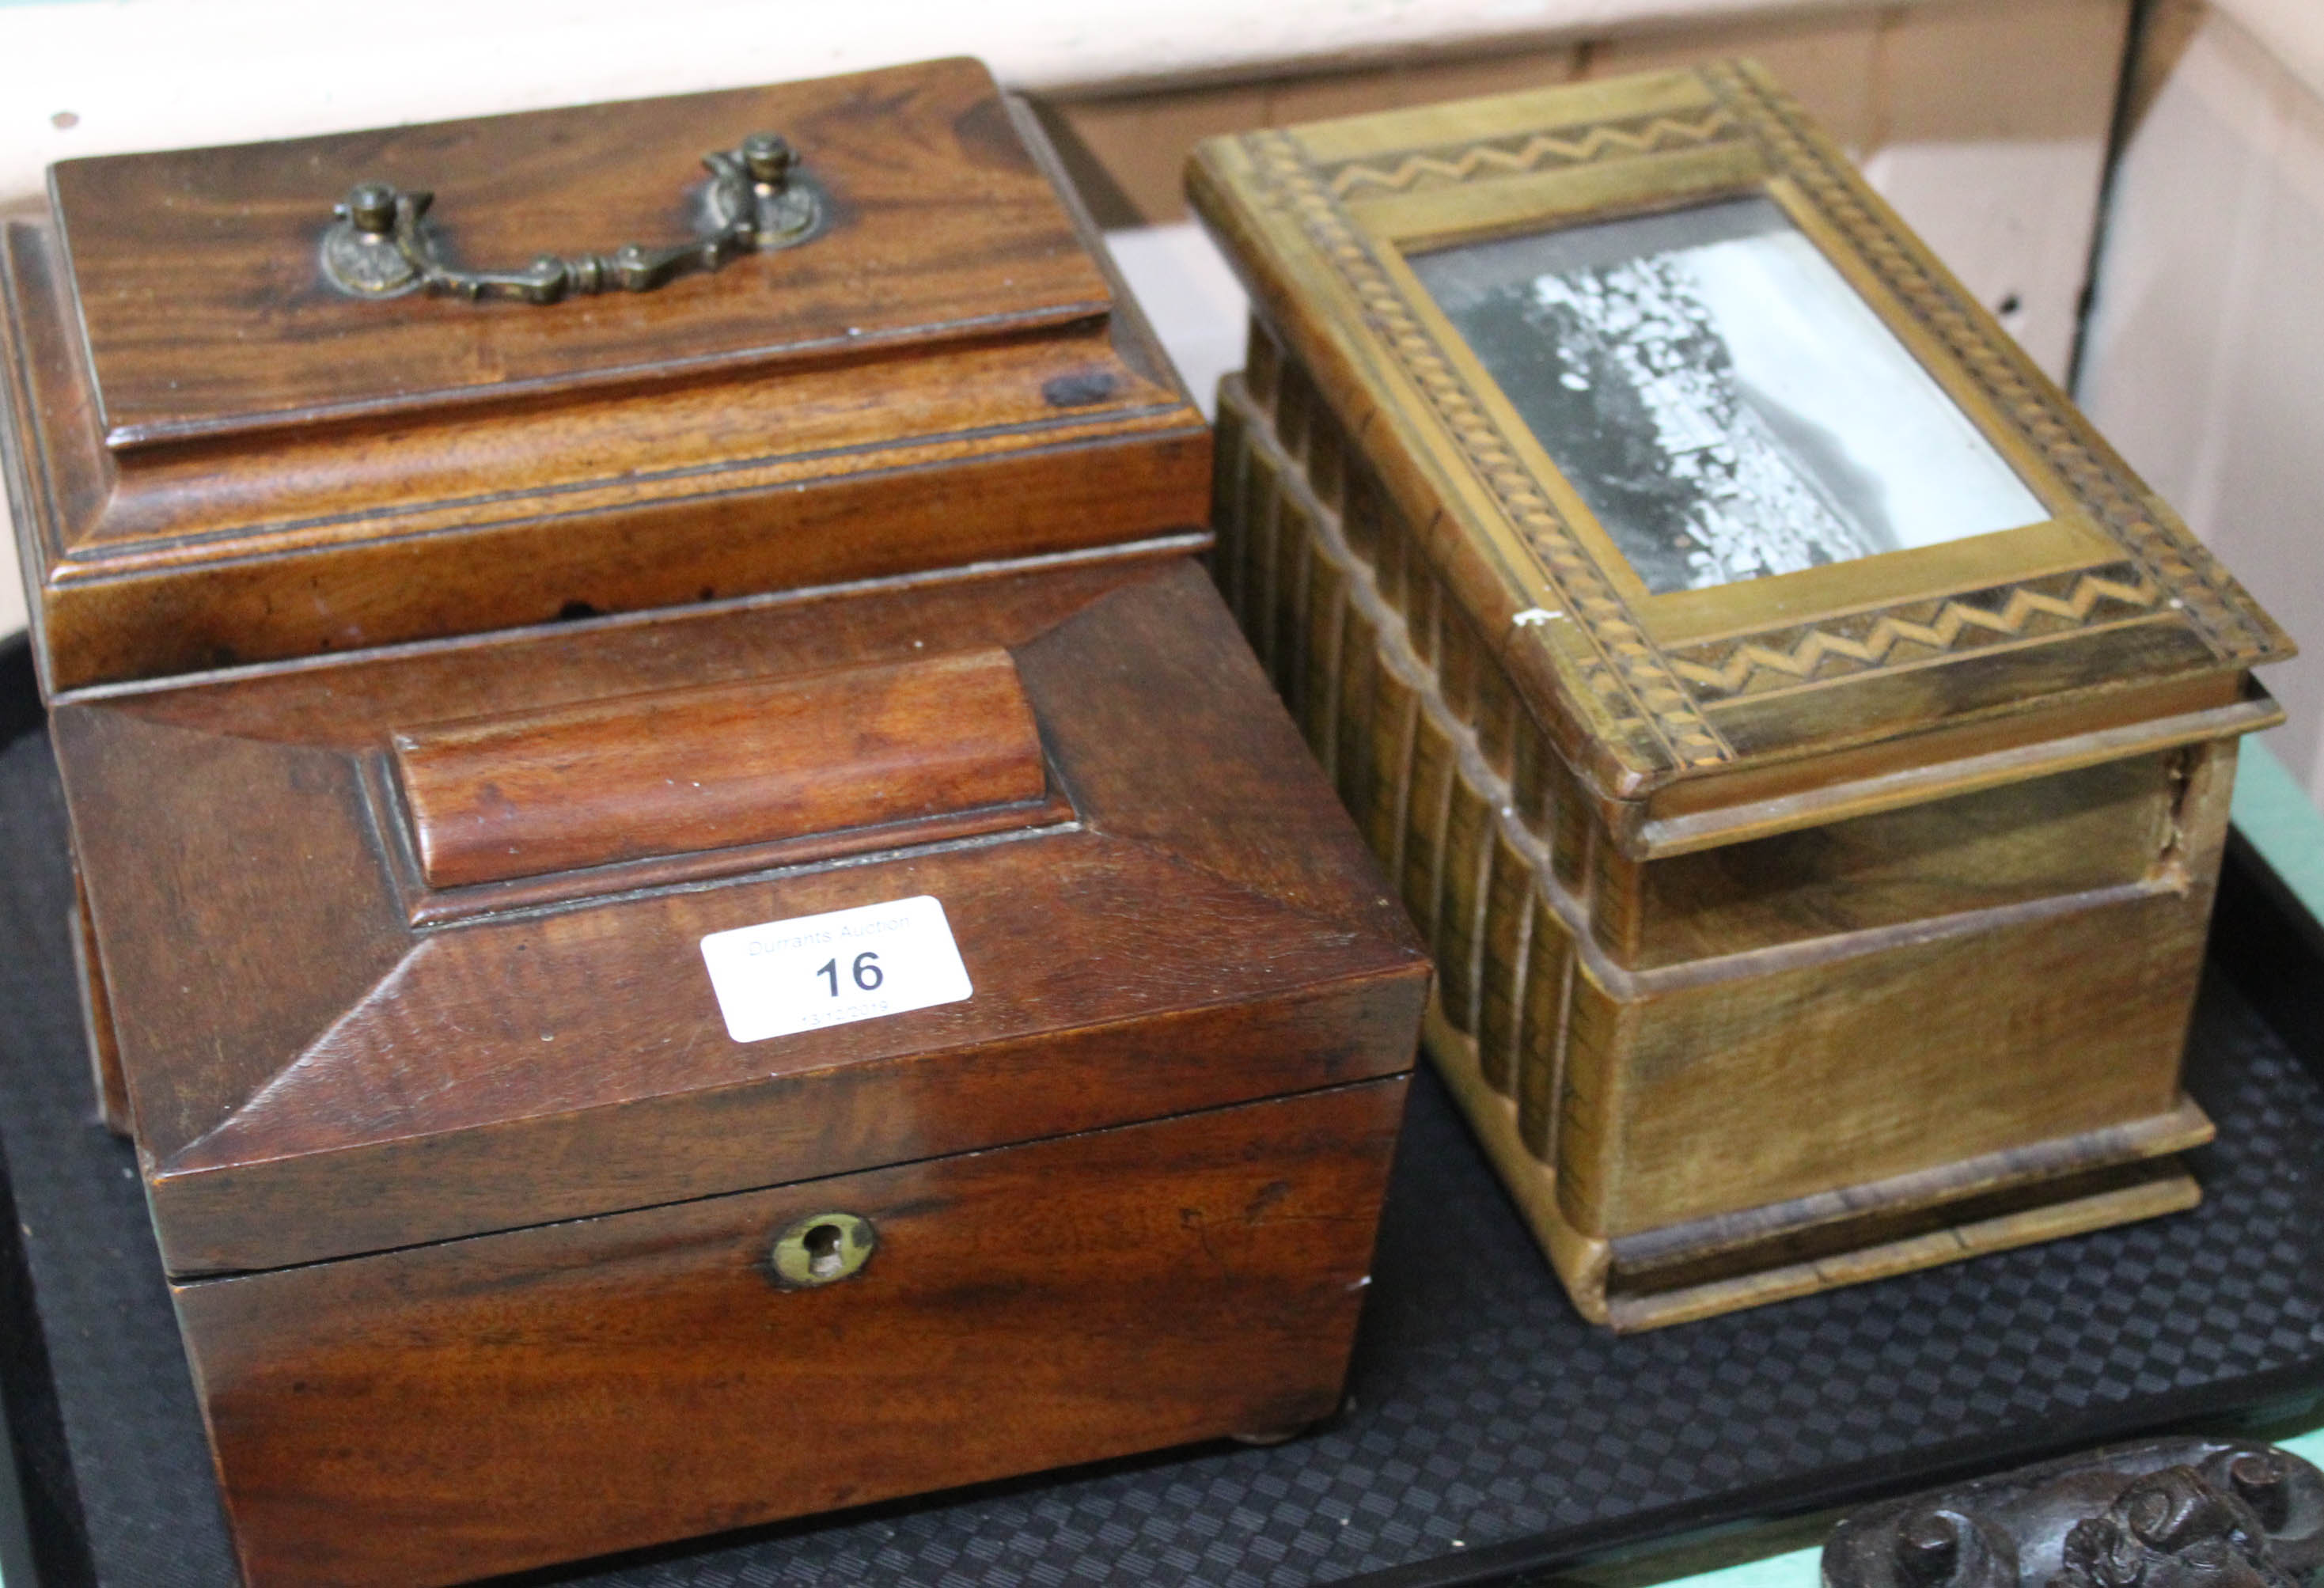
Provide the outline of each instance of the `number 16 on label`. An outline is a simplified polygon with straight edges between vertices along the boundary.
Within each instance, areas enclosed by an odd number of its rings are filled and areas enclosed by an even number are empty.
[[[939,900],[927,895],[706,935],[699,945],[730,1036],[739,1043],[901,1013],[966,999],[973,990]]]

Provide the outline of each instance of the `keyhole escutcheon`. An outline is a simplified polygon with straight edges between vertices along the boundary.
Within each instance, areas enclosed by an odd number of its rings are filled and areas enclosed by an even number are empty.
[[[877,1246],[877,1233],[869,1220],[850,1213],[834,1212],[808,1215],[791,1223],[775,1239],[770,1263],[779,1287],[788,1289],[814,1288],[844,1280],[861,1271]]]

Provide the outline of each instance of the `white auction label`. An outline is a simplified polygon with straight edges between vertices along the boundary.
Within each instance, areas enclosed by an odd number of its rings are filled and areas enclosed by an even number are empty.
[[[730,1036],[742,1043],[901,1013],[969,998],[973,989],[939,900],[926,895],[715,933],[701,939],[701,950]]]

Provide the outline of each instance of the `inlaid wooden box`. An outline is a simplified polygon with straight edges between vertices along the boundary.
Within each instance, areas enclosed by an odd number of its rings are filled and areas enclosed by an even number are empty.
[[[1200,567],[1209,438],[1024,123],[971,61],[778,88],[56,168],[51,216],[6,231],[6,461],[77,854],[93,1046],[117,1125],[132,1133],[244,1574],[253,1585],[439,1583],[1192,1440],[1290,1431],[1337,1406],[1429,976],[1421,948]],[[530,263],[544,242],[610,244],[640,246]]]
[[[1212,140],[1188,167],[1192,198],[1242,272],[1256,304],[1248,368],[1221,392],[1213,575],[1437,955],[1427,1044],[1581,1310],[1619,1329],[1649,1327],[2190,1205],[2200,1189],[2172,1155],[2212,1134],[2179,1078],[2240,734],[2280,720],[2248,669],[2292,651],[2286,639],[1760,71],[1723,65]]]

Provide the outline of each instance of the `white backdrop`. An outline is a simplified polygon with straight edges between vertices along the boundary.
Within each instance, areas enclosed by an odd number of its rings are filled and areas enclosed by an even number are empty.
[[[1692,17],[1817,8],[1820,0],[563,0],[555,6],[458,0],[400,0],[395,5],[349,7],[300,0],[87,0],[0,8],[0,199],[36,190],[46,164],[74,155],[256,140],[525,108],[678,93],[812,77],[954,54],[982,56],[1010,86],[1028,88],[1263,73],[1285,64],[1484,48],[1502,40],[1595,36]]]

